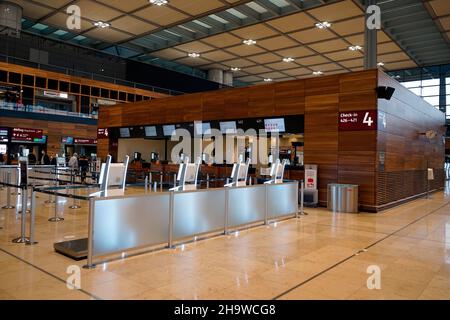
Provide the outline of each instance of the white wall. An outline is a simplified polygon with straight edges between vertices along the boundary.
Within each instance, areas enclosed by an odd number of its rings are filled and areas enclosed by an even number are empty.
[[[165,160],[164,157],[165,140],[151,140],[139,138],[135,139],[119,139],[118,144],[118,159],[124,159],[125,155],[129,155],[132,160],[134,152],[140,152],[142,159],[147,160],[145,161],[150,161],[151,152],[155,152],[159,153],[161,160]]]

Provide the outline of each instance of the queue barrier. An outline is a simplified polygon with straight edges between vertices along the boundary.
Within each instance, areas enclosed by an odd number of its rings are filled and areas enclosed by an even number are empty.
[[[102,197],[93,197],[89,199],[89,222],[87,267],[94,267],[98,263],[108,261],[103,258],[106,256],[159,245],[171,247],[175,244],[201,235],[226,234],[232,229],[237,229],[250,224],[268,224],[270,220],[279,220],[293,216],[298,217],[298,181],[281,183],[229,188],[219,188],[180,192],[160,192],[134,196]]]

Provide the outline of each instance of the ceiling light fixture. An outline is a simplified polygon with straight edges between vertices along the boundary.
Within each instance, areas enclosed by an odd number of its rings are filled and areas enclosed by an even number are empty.
[[[362,48],[361,46],[357,45],[353,46],[349,46],[348,48],[350,51],[354,51],[361,50]]]
[[[379,67],[381,67],[385,65],[383,62],[378,62],[377,65]]]
[[[236,72],[241,71],[241,68],[237,67],[232,67],[231,70],[232,72]]]
[[[161,6],[168,4],[168,0],[150,0],[149,2],[154,5]]]
[[[283,62],[285,62],[289,63],[294,61],[295,59],[291,57],[286,57],[288,58],[283,58]]]
[[[313,75],[321,75],[324,73],[321,71],[313,71]]]
[[[198,53],[193,52],[195,53],[189,53],[188,56],[192,58],[196,58],[200,57],[200,54]]]
[[[106,28],[110,27],[110,24],[106,22],[100,21],[94,23],[95,26],[103,29]]]
[[[249,40],[243,40],[243,43],[247,45],[252,45],[256,44],[256,41],[251,39],[247,39]]]
[[[266,78],[265,77],[264,82],[271,82],[274,80],[270,78]]]
[[[314,25],[319,29],[326,29],[331,27],[331,23],[330,23],[326,21],[322,22],[319,22]]]

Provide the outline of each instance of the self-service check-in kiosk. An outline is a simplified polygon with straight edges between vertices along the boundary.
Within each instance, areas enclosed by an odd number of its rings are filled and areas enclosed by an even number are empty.
[[[246,186],[247,184],[247,180],[250,163],[250,159],[246,159],[248,160],[244,164],[243,162],[235,163],[233,166],[231,177],[232,180],[233,181],[225,185],[225,187],[231,187],[235,186],[237,187]]]
[[[265,182],[265,184],[278,184],[283,183],[284,174],[286,163],[287,165],[287,160],[283,160],[283,162],[281,162],[278,158],[276,162],[272,164],[270,172],[271,180]]]
[[[197,183],[199,170],[201,163],[201,158],[198,158],[195,163],[189,163],[189,157],[185,157],[184,162],[179,165],[179,169],[177,174],[177,178],[178,186],[170,189],[170,191],[180,191],[197,190]]]
[[[102,163],[100,171],[99,182],[100,187],[100,191],[91,195],[98,195],[102,193],[109,196],[116,195],[123,195],[125,191],[126,182],[126,178],[129,161],[129,157],[130,156],[126,155],[123,163],[111,163],[112,158],[109,154],[107,157],[106,163]],[[111,186],[115,189],[110,189]]]

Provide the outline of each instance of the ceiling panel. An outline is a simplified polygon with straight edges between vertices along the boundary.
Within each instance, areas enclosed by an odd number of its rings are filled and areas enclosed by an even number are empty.
[[[201,53],[214,50],[214,48],[206,44],[199,41],[195,41],[174,47],[187,53],[193,53],[191,52]]]
[[[164,58],[171,60],[180,58],[186,56],[186,53],[180,51],[172,48],[169,48],[155,52],[152,52],[152,55],[159,57]]]
[[[108,29],[96,28],[89,31],[84,34],[86,36],[104,40],[104,41],[111,42],[117,42],[122,41],[130,37],[130,35],[117,31],[113,29]]]
[[[272,63],[269,64],[266,64],[266,66],[276,70],[284,70],[289,69],[298,68],[298,65],[294,63],[290,63],[282,61],[278,62]]]
[[[319,41],[324,40],[336,38],[336,36],[331,32],[327,30],[322,30],[315,28],[307,30],[306,30],[290,34],[290,37],[291,36],[302,43],[310,43]]]
[[[356,59],[345,61],[340,61],[339,63],[344,66],[348,68],[359,67],[364,65],[364,62],[362,58],[360,59]]]
[[[270,78],[274,79],[286,77],[287,76],[279,72],[271,72],[269,73],[260,74],[259,76],[266,78]]]
[[[74,3],[74,4],[79,6],[81,9],[81,14],[83,18],[89,19],[93,21],[109,21],[121,15],[121,12],[105,6],[99,3],[87,0],[80,0]]]
[[[348,44],[344,41],[340,39],[333,39],[335,40],[331,40],[313,44],[307,46],[314,50],[320,52],[329,52],[334,51],[343,50],[348,48]]]
[[[326,71],[337,70],[341,70],[342,68],[338,65],[334,63],[325,63],[327,64],[323,64],[314,66],[315,71],[316,70],[319,70],[324,72]]]
[[[245,72],[252,74],[257,74],[271,72],[272,70],[266,67],[262,66],[252,66],[254,67],[249,67],[244,69]]]
[[[135,10],[144,6],[150,6],[149,1],[145,0],[97,0],[98,2],[103,3],[123,11],[126,12],[130,12]]]
[[[267,39],[258,42],[258,45],[270,51],[282,49],[294,46],[298,43],[285,36],[277,36]]]
[[[364,32],[365,25],[365,21],[364,17],[360,17],[358,18],[352,19],[337,23],[332,25],[332,30],[339,34],[339,35],[343,36]]]
[[[330,62],[330,61],[322,56],[318,55],[315,55],[317,56],[313,56],[304,58],[297,59],[296,62],[304,66],[308,66],[313,65],[326,63]]]
[[[329,53],[325,54],[326,57],[334,61],[338,61],[352,59],[356,58],[363,57],[363,54],[359,51],[352,51],[347,49],[347,50],[338,51],[338,52]]]
[[[126,31],[133,34],[138,35],[143,33],[148,32],[157,28],[157,26],[150,24],[152,23],[147,22],[134,18],[131,16],[125,16],[123,17],[115,20],[111,22],[111,26],[118,29]]]
[[[222,50],[218,50],[214,51],[202,54],[202,57],[207,58],[207,59],[219,62],[221,61],[234,59],[237,58],[237,57]]]
[[[260,64],[275,62],[275,61],[279,61],[282,59],[276,55],[272,53],[264,53],[266,54],[262,54],[250,57],[248,59],[257,63],[262,63]]]
[[[433,0],[435,1],[431,1],[430,3],[433,9],[437,16],[447,15],[450,14],[450,2],[447,0]]]
[[[314,52],[307,47],[305,46],[298,46],[298,47],[280,50],[275,52],[278,54],[285,57],[290,57],[295,58],[302,57],[314,54]]]
[[[190,66],[197,66],[210,64],[210,62],[201,58],[196,58],[187,57],[183,58],[176,61]]]
[[[247,56],[256,54],[260,53],[265,52],[265,50],[254,45],[250,46],[242,44],[236,46],[228,48],[226,50],[233,54],[240,56]]]
[[[315,25],[316,21],[304,13],[297,13],[284,17],[269,21],[268,24],[282,32],[290,32],[296,30],[312,27]]]
[[[294,69],[286,70],[283,72],[292,76],[294,76],[307,75],[305,74],[311,75],[311,71],[309,69],[305,68],[298,68]]]
[[[44,0],[46,1],[41,1],[46,4],[45,5],[58,9],[63,7],[72,1],[70,0]]]
[[[319,7],[319,8],[309,10],[308,12],[317,19],[321,21],[327,21],[332,22],[343,19],[363,14],[362,10],[350,0],[339,2],[337,3]]]
[[[241,39],[231,34],[225,33],[209,37],[202,39],[202,42],[204,42],[213,46],[220,47],[226,47],[235,45],[243,43]]]
[[[144,9],[138,11],[133,14],[144,19],[152,23],[165,26],[184,19],[188,18],[189,16],[169,8],[165,6],[151,6]]]
[[[208,1],[200,0],[188,0],[190,1],[182,0],[170,0],[170,6],[176,8],[185,12],[191,15],[196,15],[210,11],[222,7],[226,5],[218,0],[206,0]]]
[[[398,45],[393,42],[385,42],[387,43],[378,44],[377,47],[378,55],[386,53],[401,51],[401,49]]]
[[[245,68],[246,67],[255,65],[255,63],[246,59],[240,58],[238,59],[236,59],[224,62],[223,63],[228,66],[231,67]]]
[[[439,19],[440,22],[444,30],[450,30],[450,16],[447,17]]]
[[[380,55],[378,56],[378,60],[384,62],[384,63],[388,62],[399,61],[408,60],[410,59],[408,55],[403,52],[399,52],[397,53],[393,53]]]
[[[237,79],[244,82],[254,82],[261,81],[262,79],[262,78],[255,76],[245,76],[247,77],[243,77],[237,78]]]
[[[233,34],[238,36],[242,38],[243,39],[251,39],[256,40],[276,35],[278,33],[269,28],[261,24],[251,26],[235,30],[232,31]]]

